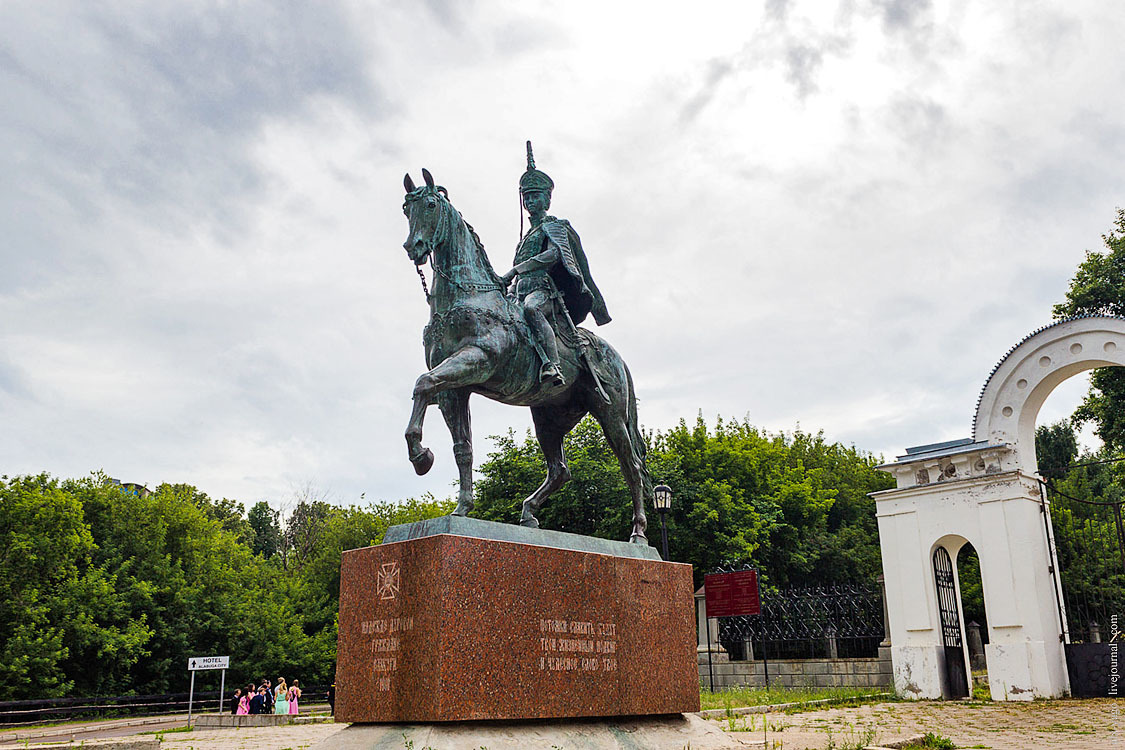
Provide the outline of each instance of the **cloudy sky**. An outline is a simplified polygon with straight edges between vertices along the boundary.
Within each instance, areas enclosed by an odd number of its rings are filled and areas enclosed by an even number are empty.
[[[1121,167],[1125,160],[1125,13],[1106,2],[868,0],[681,3],[533,2],[103,3],[5,0],[0,15],[0,473],[80,476],[97,469],[129,482],[188,482],[215,496],[280,504],[308,485],[339,503],[452,493],[455,474],[448,433],[435,409],[425,437],[439,460],[426,478],[413,475],[402,440],[413,381],[424,369],[420,335],[428,313],[417,276],[403,253],[402,173],[428,167],[481,236],[498,271],[508,269],[519,232],[517,185],[529,137],[540,165],[556,182],[552,211],[577,227],[614,321],[600,329],[634,371],[643,426],[664,430],[683,418],[745,417],[766,430],[824,430],[826,437],[890,456],[907,446],[969,435],[976,394],[1006,348],[1049,319],[1084,251],[1098,248],[1125,196]],[[530,426],[527,411],[473,399],[478,462],[490,448],[489,435]],[[1079,378],[1053,395],[1040,419],[1064,416],[1078,403],[1085,387]]]

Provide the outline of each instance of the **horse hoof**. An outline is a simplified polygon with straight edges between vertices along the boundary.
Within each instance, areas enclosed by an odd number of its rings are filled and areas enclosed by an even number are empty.
[[[421,454],[416,457],[411,457],[411,462],[417,475],[424,475],[430,470],[434,462],[434,454],[430,449],[426,448]]]
[[[456,516],[467,516],[468,514],[474,507],[470,504],[465,504],[459,503],[451,515]]]
[[[537,519],[533,517],[530,517],[521,519],[520,524],[521,526],[529,528],[539,528],[539,523]]]
[[[649,544],[647,537],[643,534],[635,533],[631,535],[630,540],[631,543],[643,545],[648,546]]]

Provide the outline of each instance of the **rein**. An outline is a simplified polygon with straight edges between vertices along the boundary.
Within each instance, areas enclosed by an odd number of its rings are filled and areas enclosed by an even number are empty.
[[[428,286],[424,274],[421,269],[421,266],[415,265],[416,271],[419,276],[421,283],[428,304],[431,300],[431,295],[429,291]]]

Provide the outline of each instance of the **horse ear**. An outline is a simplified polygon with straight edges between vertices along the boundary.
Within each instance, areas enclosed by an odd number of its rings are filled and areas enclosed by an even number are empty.
[[[411,176],[407,173],[404,179],[404,186],[407,193],[413,192],[416,188]]]
[[[433,189],[434,185],[434,180],[432,176],[429,171],[425,167],[422,170],[423,177],[427,186]]]

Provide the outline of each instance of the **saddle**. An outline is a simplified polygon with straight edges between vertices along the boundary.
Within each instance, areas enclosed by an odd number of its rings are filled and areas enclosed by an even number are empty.
[[[595,336],[590,332],[575,325],[571,317],[564,297],[551,279],[551,313],[547,318],[548,323],[554,331],[558,345],[567,347],[578,354],[576,359],[580,367],[590,374],[597,392],[605,403],[610,403],[610,399],[601,382],[595,362],[590,353],[592,349],[596,351]],[[537,346],[532,336],[532,345]],[[530,329],[527,336],[531,337]]]

